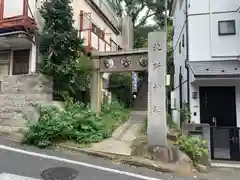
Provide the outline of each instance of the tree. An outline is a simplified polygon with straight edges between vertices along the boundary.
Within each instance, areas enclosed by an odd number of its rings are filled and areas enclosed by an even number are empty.
[[[129,17],[131,17],[132,23],[133,21],[134,37],[134,48],[140,48],[146,45],[147,33],[155,30],[164,25],[165,0],[159,0],[155,3],[153,3],[153,0],[117,0],[115,1],[116,13],[121,14],[123,10],[122,2],[124,5],[124,9]],[[156,25],[146,25],[149,19],[154,19],[156,23]]]
[[[147,47],[147,45],[148,33],[153,31],[157,29],[159,27],[155,25],[150,25],[148,26],[144,25],[146,26],[142,26],[138,28],[135,28],[134,33],[134,48],[138,48]]]
[[[110,76],[109,83],[109,89],[113,94],[114,98],[117,100],[126,107],[129,108],[131,103],[132,97],[131,89],[132,87],[132,77],[130,73],[122,72],[124,73],[113,74]]]
[[[73,11],[70,5],[70,0],[45,0],[40,10],[41,15],[45,22],[43,30],[40,36],[40,51],[43,55],[43,59],[41,65],[42,73],[53,77],[57,85],[57,87],[61,93],[66,92],[72,92],[74,87],[76,87],[76,75],[79,75],[79,63],[81,64],[80,52],[83,51],[83,41],[78,36],[78,32],[73,26]]]
[[[165,11],[165,0],[159,0],[155,2],[157,3],[153,3],[153,0],[123,0],[125,3],[125,9],[127,13],[131,18],[134,25],[134,28],[137,28],[146,25],[148,19],[152,18],[157,17],[156,19],[160,19],[162,20],[164,16],[163,12]]]

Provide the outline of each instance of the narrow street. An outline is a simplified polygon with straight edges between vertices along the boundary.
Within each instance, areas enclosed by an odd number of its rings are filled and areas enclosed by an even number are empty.
[[[140,168],[126,165],[95,157],[73,152],[58,150],[53,150],[49,149],[45,150],[41,150],[33,147],[25,146],[20,146],[19,144],[12,141],[7,138],[0,136],[0,180],[196,180],[239,180],[240,174],[240,169],[226,168],[213,169],[209,174],[201,175],[183,176],[153,171],[145,168]]]
[[[144,168],[138,168],[116,163],[98,158],[84,155],[80,154],[68,153],[59,151],[49,150],[41,150],[30,147],[19,146],[19,145],[6,138],[0,137],[0,180],[41,180],[48,176],[47,180],[67,180],[67,179],[71,180],[71,175],[73,180],[83,180],[143,180],[165,180],[172,179],[172,176],[168,175],[164,175],[159,172],[155,172]],[[43,174],[43,172],[51,168],[60,168],[55,171],[49,172]],[[54,174],[56,176],[53,178]]]

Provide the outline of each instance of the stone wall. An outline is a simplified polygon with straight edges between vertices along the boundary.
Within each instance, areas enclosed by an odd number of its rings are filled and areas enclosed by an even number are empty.
[[[182,128],[182,134],[186,135],[187,136],[195,136],[199,137],[208,142],[208,162],[212,161],[211,160],[211,143],[210,132],[210,128],[209,124],[195,124],[183,123]]]
[[[5,76],[1,82],[0,81],[1,86],[0,97],[0,126],[24,127],[28,121],[36,121],[38,118],[38,114],[34,106],[34,105],[39,104],[48,104],[52,102],[52,81],[48,78],[40,74],[29,74],[25,75]]]

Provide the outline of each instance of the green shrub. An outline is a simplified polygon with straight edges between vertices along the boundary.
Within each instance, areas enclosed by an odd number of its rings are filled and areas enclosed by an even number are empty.
[[[109,82],[109,86],[108,88],[111,93],[112,91],[112,94],[113,98],[122,103],[126,108],[130,108],[132,96],[132,90],[131,92],[132,84],[132,77],[131,73],[128,73],[124,72],[126,73],[121,73],[115,74],[113,73],[110,77]]]
[[[123,121],[127,120],[129,116],[129,112],[128,110],[124,108],[125,107],[116,101],[113,101],[111,104],[107,103],[102,105],[102,110],[100,116],[104,119],[105,131],[109,135],[111,135],[113,131],[119,124],[123,123]]]
[[[84,144],[88,144],[93,142],[97,142],[105,138],[109,137],[118,124],[122,122],[127,119],[129,112],[121,107],[116,101],[112,105],[103,105],[103,110],[100,115],[94,113],[87,107],[81,103],[74,103],[69,101],[63,111],[55,107],[40,107],[40,117],[38,122],[34,124],[30,124],[29,131],[25,135],[23,143],[30,144],[43,148],[44,148],[56,142],[68,140],[72,140],[78,143]]]
[[[199,138],[193,137],[181,136],[177,142],[176,143],[179,147],[179,149],[185,153],[191,158],[194,163],[198,163],[200,162],[208,156],[208,152],[207,143],[206,141]]]

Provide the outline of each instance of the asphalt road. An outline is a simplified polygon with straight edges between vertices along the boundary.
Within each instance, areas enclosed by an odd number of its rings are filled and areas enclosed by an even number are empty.
[[[120,164],[114,163],[110,161],[86,155],[69,152],[65,152],[53,150],[40,150],[36,148],[25,146],[21,146],[17,144],[6,138],[0,137],[0,180],[40,180],[44,179],[42,176],[43,172],[52,168],[59,168],[51,170],[55,170],[44,174],[46,178],[48,176],[50,180],[71,180],[71,175],[75,176],[72,180],[171,180],[175,179],[180,180],[191,180],[197,178],[189,177],[177,177],[170,174],[163,174],[159,172],[153,171],[143,168],[132,167],[127,165]],[[49,177],[56,177],[52,178]]]

